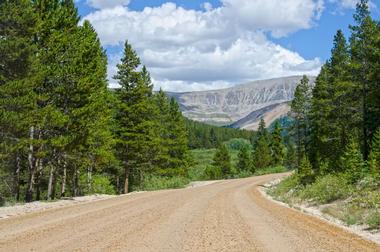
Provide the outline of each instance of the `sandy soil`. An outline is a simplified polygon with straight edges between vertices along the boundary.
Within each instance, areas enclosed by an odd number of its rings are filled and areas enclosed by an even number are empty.
[[[169,190],[136,194],[48,210],[0,220],[0,251],[6,251],[380,251],[380,246],[376,244],[320,219],[277,204],[264,197],[257,188],[261,185],[286,175],[284,173],[244,179],[223,181],[200,187],[175,190]]]

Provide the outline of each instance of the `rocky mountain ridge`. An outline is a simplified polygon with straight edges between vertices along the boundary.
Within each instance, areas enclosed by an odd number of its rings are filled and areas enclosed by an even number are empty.
[[[215,125],[228,126],[250,130],[256,130],[261,117],[263,117],[268,125],[279,117],[286,115],[290,108],[288,103],[293,99],[295,89],[303,76],[291,76],[287,77],[255,81],[225,89],[215,90],[180,93],[175,93],[169,92],[168,95],[176,98],[185,116],[190,119]],[[315,81],[315,77],[308,76],[312,85]]]

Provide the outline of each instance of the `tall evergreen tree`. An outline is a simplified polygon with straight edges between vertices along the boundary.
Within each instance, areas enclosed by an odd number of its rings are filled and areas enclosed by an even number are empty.
[[[223,177],[226,178],[230,175],[232,174],[232,167],[230,154],[226,146],[227,145],[221,144],[218,148],[214,156],[213,161],[213,166],[218,168],[221,170],[222,174]]]
[[[254,173],[254,168],[252,164],[250,155],[249,150],[250,149],[246,146],[242,146],[240,150],[239,149],[238,157],[237,170],[240,172],[246,171],[249,172]]]
[[[380,175],[380,127],[376,132],[372,140],[371,149],[368,162],[370,171],[374,174],[376,175]]]
[[[277,121],[275,124],[274,129],[271,135],[271,146],[272,156],[272,165],[277,166],[281,166],[284,164],[285,152],[285,147],[283,141],[282,133],[282,129],[280,123]]]
[[[260,137],[262,138],[259,138],[255,147],[252,155],[252,159],[253,165],[256,170],[266,168],[270,166],[271,164],[271,156],[270,147],[268,141],[265,137]]]
[[[296,88],[295,92],[294,99],[291,104],[291,115],[295,121],[295,127],[294,132],[296,140],[297,145],[298,161],[298,165],[305,154],[308,149],[309,135],[310,126],[309,123],[309,119],[311,104],[311,90],[308,77],[304,75],[299,84]]]
[[[12,179],[8,179],[9,184],[13,183],[13,187],[12,192],[7,192],[12,196],[19,200],[20,196],[20,181],[22,174],[25,163],[24,157],[26,157],[28,144],[32,145],[33,140],[30,138],[28,133],[36,111],[37,105],[37,96],[35,92],[37,69],[36,48],[32,43],[37,25],[37,18],[33,9],[31,2],[22,0],[12,1],[0,1],[0,53],[2,56],[0,58],[0,176],[10,174]]]
[[[358,114],[352,110],[352,105],[355,104],[355,90],[352,83],[349,79],[348,71],[349,61],[349,55],[346,42],[343,33],[340,29],[334,37],[334,45],[331,58],[322,68],[321,72],[317,79],[313,93],[311,113],[311,136],[312,140],[311,155],[315,167],[319,167],[318,160],[330,160],[333,167],[337,167],[339,159],[343,149],[349,141],[349,137],[354,133],[353,131],[358,122]]]
[[[270,140],[269,133],[266,127],[266,125],[265,121],[263,117],[261,117],[260,120],[258,129],[254,139],[253,146],[255,146],[259,140],[259,139],[263,138],[267,140],[268,141]]]
[[[170,135],[171,144],[169,150],[169,154],[171,159],[170,166],[178,171],[180,171],[181,175],[185,175],[185,171],[183,170],[187,165],[188,158],[187,154],[188,148],[188,140],[186,132],[184,117],[183,117],[178,104],[174,98],[171,98],[170,101],[169,111],[170,127]]]
[[[349,26],[352,33],[350,39],[351,62],[352,76],[353,80],[356,84],[357,90],[360,94],[361,123],[362,137],[362,147],[364,158],[367,159],[369,152],[370,137],[374,134],[380,120],[373,115],[379,115],[377,100],[377,98],[371,98],[373,92],[376,92],[378,85],[378,81],[370,78],[372,72],[377,70],[373,69],[376,65],[370,63],[370,58],[376,58],[375,54],[378,54],[378,48],[376,45],[380,31],[377,24],[372,18],[370,14],[368,0],[361,0],[357,5],[356,12],[354,15],[356,25]]]
[[[115,77],[121,87],[118,92],[119,102],[117,118],[119,125],[118,133],[120,140],[120,158],[123,162],[125,169],[125,181],[124,192],[127,193],[131,186],[129,182],[138,187],[142,182],[144,174],[152,172],[153,166],[152,161],[155,160],[155,154],[157,150],[157,126],[157,108],[152,100],[152,86],[150,80],[147,76],[145,71],[141,72],[137,69],[140,65],[140,60],[128,41],[125,44],[123,57],[118,65],[118,71]]]

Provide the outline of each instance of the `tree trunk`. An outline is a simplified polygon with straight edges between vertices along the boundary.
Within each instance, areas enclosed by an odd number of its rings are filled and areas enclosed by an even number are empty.
[[[121,189],[120,188],[120,177],[118,176],[116,176],[116,182],[117,194],[120,194]]]
[[[91,194],[92,192],[92,169],[93,171],[92,166],[89,166],[87,170],[87,181],[88,193]]]
[[[129,176],[130,170],[128,166],[126,166],[125,171],[125,177],[124,190],[124,194],[127,194],[129,191]]]
[[[14,184],[15,196],[16,201],[19,201],[20,199],[20,179],[21,165],[21,161],[20,154],[18,151],[16,154],[16,161],[15,180]]]
[[[62,180],[61,185],[61,190],[60,197],[65,197],[66,188],[66,184],[67,172],[66,161],[64,161],[63,168]]]
[[[36,195],[36,201],[39,201],[40,199],[40,176],[41,178],[40,173],[37,172],[35,177],[35,181]]]
[[[78,180],[79,175],[77,169],[78,168],[74,165],[73,179],[72,188],[72,196],[75,197],[78,195]]]
[[[52,198],[53,188],[54,172],[54,167],[52,164],[50,168],[49,180],[48,185],[47,200],[51,200]]]
[[[40,188],[40,184],[42,173],[43,166],[42,161],[42,160],[43,159],[39,158],[36,163],[37,165],[36,171],[37,169],[36,178],[36,200],[39,201],[40,199],[40,193],[41,195]]]
[[[33,198],[33,188],[35,177],[35,161],[33,155],[34,147],[32,142],[34,139],[34,126],[32,126],[29,133],[31,142],[29,146],[28,161],[29,176],[28,181],[27,189],[25,199],[26,202],[31,202]]]
[[[54,172],[53,177],[52,186],[52,190],[51,199],[54,200],[56,195],[56,191],[57,179],[56,172]]]

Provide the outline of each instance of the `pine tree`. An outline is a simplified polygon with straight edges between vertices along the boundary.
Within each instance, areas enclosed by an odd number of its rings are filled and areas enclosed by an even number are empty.
[[[310,135],[309,130],[310,130],[309,126],[309,116],[311,104],[311,91],[309,83],[307,76],[303,76],[303,77],[299,84],[296,88],[294,98],[291,104],[291,115],[295,121],[295,127],[294,132],[296,139],[297,147],[298,163],[299,165],[302,158],[308,149],[309,135]]]
[[[285,164],[288,169],[293,169],[297,167],[297,155],[295,145],[293,143],[289,143],[287,146],[286,157]]]
[[[214,128],[211,128],[210,133],[210,140],[211,146],[215,148],[216,147],[219,145],[219,142]]]
[[[346,148],[341,158],[341,162],[340,166],[343,172],[345,172],[351,183],[354,183],[358,181],[361,177],[363,172],[364,166],[364,162],[362,152],[361,154],[359,146],[357,142],[358,141],[356,141],[352,139],[349,144]]]
[[[269,167],[272,161],[271,158],[271,154],[269,144],[265,137],[261,137],[257,142],[252,155],[253,165],[256,170],[265,168]]]
[[[261,117],[260,120],[258,129],[253,142],[253,146],[255,146],[259,140],[263,138],[269,141],[269,133],[266,127],[266,125],[265,121],[263,117]]]
[[[117,75],[114,77],[118,82],[121,87],[117,94],[119,102],[117,117],[118,125],[118,131],[120,146],[120,151],[119,155],[125,169],[125,181],[124,191],[126,194],[131,186],[140,186],[143,180],[144,174],[153,172],[153,161],[155,160],[158,146],[158,127],[156,118],[158,113],[157,108],[153,101],[152,85],[145,72],[137,71],[140,64],[140,60],[128,41],[125,43],[124,54],[121,63],[117,65],[118,69]]]
[[[159,142],[160,148],[159,148],[156,156],[157,160],[155,161],[155,165],[159,167],[159,173],[164,176],[169,171],[166,169],[170,167],[170,160],[169,149],[171,144],[170,135],[171,124],[170,115],[170,103],[169,99],[165,93],[161,88],[154,96],[154,100],[156,105],[158,109],[158,124],[160,125],[159,130]]]
[[[380,175],[380,127],[376,132],[372,140],[371,149],[368,162],[369,164],[369,168],[373,175]]]
[[[285,147],[283,142],[282,131],[280,123],[277,121],[275,124],[274,129],[271,136],[271,142],[272,160],[272,165],[275,166],[282,166],[284,163],[284,159],[285,155],[284,150],[285,152]]]
[[[314,179],[314,173],[311,164],[309,160],[305,155],[301,160],[300,164],[298,168],[297,173],[298,178],[301,183],[301,184],[306,185],[312,183]]]
[[[223,177],[226,178],[230,175],[232,174],[232,167],[230,154],[227,148],[224,144],[221,144],[218,148],[214,156],[213,161],[213,166],[218,168],[221,170],[222,174]]]
[[[33,39],[37,25],[37,19],[30,1],[19,0],[17,1],[1,1],[0,4],[0,76],[0,174],[4,173],[13,177],[13,185],[12,192],[7,192],[8,196],[14,196],[18,201],[20,198],[20,182],[26,161],[24,159],[27,151],[28,144],[32,144],[28,134],[30,125],[33,120],[37,106],[37,96],[35,92],[36,82],[36,76],[39,69],[35,66],[39,65],[35,56],[36,48],[33,43]],[[2,196],[5,192],[0,192],[0,202]]]
[[[332,54],[331,58],[322,68],[321,72],[316,81],[316,85],[313,91],[311,114],[311,139],[312,137],[311,152],[312,160],[315,167],[319,167],[318,160],[330,161],[331,167],[337,167],[342,151],[347,144],[351,135],[355,133],[354,130],[358,123],[357,114],[352,109],[352,105],[355,104],[355,94],[352,83],[349,79],[348,69],[349,63],[349,54],[346,41],[342,31],[339,29],[334,38],[334,46],[331,52]]]
[[[380,123],[380,119],[375,116],[379,114],[377,99],[371,95],[377,92],[378,84],[378,80],[370,78],[372,72],[376,71],[376,64],[370,64],[370,58],[375,62],[378,61],[376,55],[378,51],[378,47],[376,46],[380,32],[377,24],[372,18],[370,14],[368,0],[361,0],[357,5],[356,12],[354,15],[356,25],[349,26],[352,32],[350,39],[351,65],[352,77],[357,89],[357,91],[360,95],[360,102],[359,106],[361,113],[362,148],[363,150],[364,159],[368,159],[370,138]]]
[[[181,175],[183,176],[186,174],[185,169],[187,167],[188,157],[187,153],[188,149],[188,137],[186,131],[184,118],[178,104],[173,97],[170,99],[169,110],[169,118],[170,122],[169,127],[170,127],[169,132],[169,136],[171,143],[169,150],[170,160],[170,167],[176,170],[177,175]]]
[[[238,154],[238,159],[237,168],[238,172],[241,172],[245,171],[249,172],[254,173],[254,167],[252,166],[251,159],[248,147],[246,146],[242,146]]]

